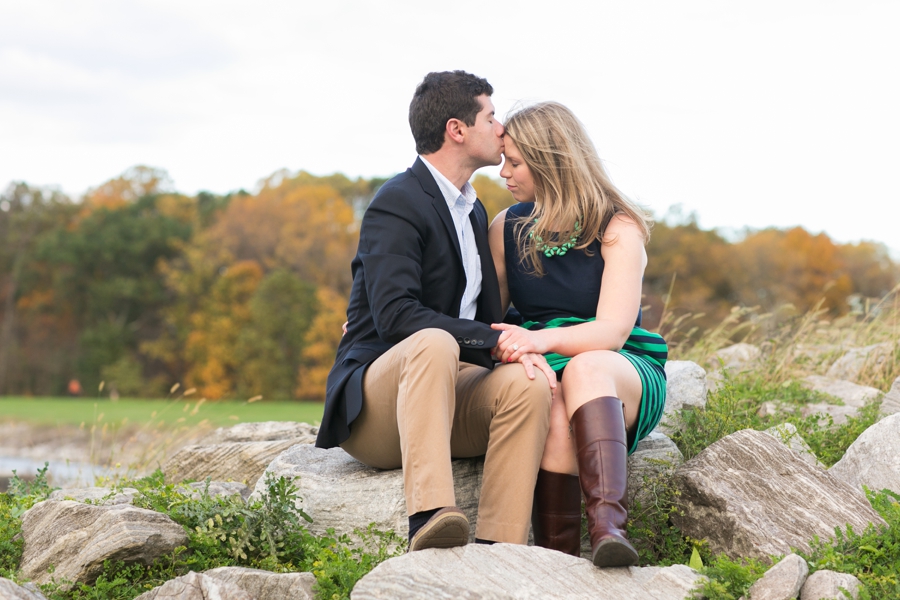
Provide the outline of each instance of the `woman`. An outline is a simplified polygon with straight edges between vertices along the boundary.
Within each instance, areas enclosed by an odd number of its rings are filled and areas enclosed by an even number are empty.
[[[580,556],[581,493],[584,494],[594,565],[621,566],[634,564],[639,556],[624,534],[627,517],[626,457],[659,421],[664,406],[666,345],[661,337],[639,328],[642,277],[647,261],[645,249],[650,225],[647,216],[612,185],[582,124],[566,107],[556,103],[542,103],[516,112],[506,124],[504,165],[500,173],[517,203],[497,216],[490,228],[490,243],[500,282],[504,308],[511,302],[527,322],[520,326],[496,323],[493,328],[503,330],[495,353],[502,362],[521,361],[527,365],[536,354],[543,354],[561,381],[556,387],[551,412],[551,426],[536,486],[532,521],[536,544]]]

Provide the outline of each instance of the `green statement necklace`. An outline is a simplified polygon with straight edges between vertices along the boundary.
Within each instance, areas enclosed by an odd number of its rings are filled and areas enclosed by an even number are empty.
[[[551,245],[543,241],[541,237],[534,234],[533,230],[529,233],[529,237],[534,239],[538,251],[543,253],[546,257],[561,256],[565,255],[568,251],[576,246],[578,237],[580,230],[580,224],[576,220],[574,228],[575,232],[568,241],[558,245]],[[535,225],[539,221],[534,218]]]

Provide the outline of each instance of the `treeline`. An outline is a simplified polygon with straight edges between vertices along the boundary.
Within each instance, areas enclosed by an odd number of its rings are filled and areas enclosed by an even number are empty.
[[[137,166],[74,201],[55,190],[14,183],[0,197],[0,394],[62,395],[73,378],[91,395],[104,383],[104,393],[148,397],[164,395],[175,381],[209,399],[250,397],[320,399],[341,333],[351,280],[349,264],[355,252],[361,215],[383,180],[278,172],[263,182],[256,193],[183,195],[173,192],[165,171]],[[839,245],[802,229],[753,231],[734,244],[690,219],[677,223],[657,222],[649,248],[650,264],[645,277],[646,324],[656,326],[664,314],[703,313],[698,323],[714,323],[736,305],[761,305],[765,310],[790,301],[802,312],[824,297],[827,308],[837,315],[847,311],[850,296],[878,297],[888,292],[900,278],[885,248],[876,244]],[[474,184],[492,216],[512,201],[506,189],[488,177],[477,176]]]

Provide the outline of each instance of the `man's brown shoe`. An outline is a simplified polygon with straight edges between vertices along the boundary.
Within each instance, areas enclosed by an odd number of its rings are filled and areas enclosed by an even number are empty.
[[[464,513],[455,507],[446,507],[437,511],[413,537],[409,545],[409,552],[432,548],[448,548],[466,545],[469,539],[469,522]]]

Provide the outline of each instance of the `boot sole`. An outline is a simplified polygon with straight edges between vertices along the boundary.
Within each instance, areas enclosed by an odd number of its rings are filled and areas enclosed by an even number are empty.
[[[622,567],[631,566],[637,563],[639,557],[637,551],[626,541],[613,538],[609,538],[601,541],[593,550],[592,555],[592,562],[597,567]]]
[[[442,509],[448,512],[440,511],[419,530],[411,541],[409,547],[409,552],[432,548],[449,548],[467,545],[469,538],[469,524],[465,515],[461,511]]]

